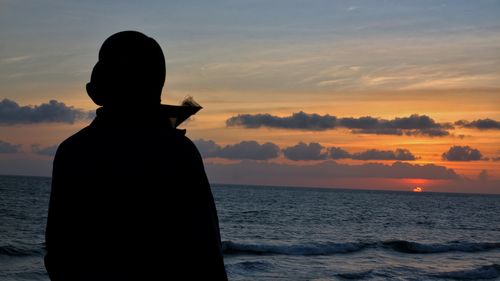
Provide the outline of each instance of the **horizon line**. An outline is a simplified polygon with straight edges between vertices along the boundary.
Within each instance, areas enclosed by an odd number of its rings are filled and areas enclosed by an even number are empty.
[[[255,187],[262,188],[286,188],[319,189],[323,190],[352,191],[364,191],[387,192],[417,193],[410,190],[399,190],[381,189],[377,188],[373,189],[357,188],[335,187],[331,186],[326,187],[314,186],[287,185],[253,184],[225,183],[214,183],[210,182],[210,186],[212,187],[217,185],[222,186]],[[448,194],[471,195],[487,195],[500,196],[500,193],[488,193],[466,192],[435,191],[424,191],[420,193],[427,194]],[[24,175],[0,174],[0,177],[23,177],[42,178],[51,179],[51,176]]]

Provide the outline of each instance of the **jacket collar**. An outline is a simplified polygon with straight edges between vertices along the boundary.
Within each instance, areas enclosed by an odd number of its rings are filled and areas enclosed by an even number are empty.
[[[137,126],[142,127],[169,127],[174,129],[191,116],[197,113],[202,107],[188,106],[180,106],[159,104],[154,106],[131,108],[101,107],[96,110],[96,117],[92,123],[94,125],[99,125],[121,127],[133,127]]]

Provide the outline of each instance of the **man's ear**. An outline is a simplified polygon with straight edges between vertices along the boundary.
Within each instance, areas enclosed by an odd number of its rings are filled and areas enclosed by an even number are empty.
[[[91,82],[90,82],[86,84],[86,89],[89,96],[95,104],[99,106],[103,106],[104,104],[104,98],[101,94],[96,87],[96,85]]]

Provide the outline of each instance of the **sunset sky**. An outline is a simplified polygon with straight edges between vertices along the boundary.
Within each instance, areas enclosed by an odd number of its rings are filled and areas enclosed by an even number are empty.
[[[162,96],[162,103],[177,104],[186,96],[191,96],[204,107],[195,117],[182,125],[202,153],[210,180],[217,183],[407,190],[420,186],[426,191],[500,193],[500,16],[500,0],[442,0],[302,1],[290,0],[258,1],[0,1],[0,174],[49,176],[56,145],[89,123],[96,108],[84,90],[102,42],[113,33],[124,30],[138,30],[156,39],[162,47],[167,60],[167,77]]]

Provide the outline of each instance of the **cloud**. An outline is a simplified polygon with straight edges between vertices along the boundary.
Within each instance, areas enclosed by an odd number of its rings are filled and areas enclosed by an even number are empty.
[[[20,146],[22,145],[15,145],[8,142],[7,142],[0,140],[0,153],[15,153],[20,151]]]
[[[342,159],[351,158],[351,154],[345,150],[339,147],[330,147],[329,149],[328,147],[329,157],[332,159]]]
[[[90,112],[84,111],[54,100],[50,100],[48,103],[44,103],[40,105],[30,106],[20,106],[14,101],[7,99],[3,99],[0,103],[0,125],[30,124],[37,123],[49,123],[54,122],[67,123],[71,124],[78,120],[87,119],[92,118],[93,114]]]
[[[445,136],[449,135],[448,129],[452,129],[452,126],[448,124],[441,124],[436,122],[428,116],[424,115],[413,114],[408,117],[397,117],[391,120],[381,119],[376,119],[372,117],[350,118],[341,118],[340,121],[346,128],[353,129],[352,133],[365,134],[398,135],[402,135],[404,134],[409,136],[418,135],[424,135],[433,137],[438,136]]]
[[[391,151],[372,149],[370,149],[365,151],[352,154],[351,157],[352,159],[361,160],[415,160],[417,159],[409,150],[405,149],[396,149],[396,151]]]
[[[401,149],[399,148],[394,151],[386,150],[371,149],[364,151],[355,153],[351,153],[339,147],[332,147],[328,149],[330,158],[333,159],[344,159],[367,160],[388,160],[409,161],[419,159],[414,155],[407,149]]]
[[[198,149],[202,157],[206,158],[213,157],[217,157],[217,153],[220,151],[221,147],[218,145],[212,140],[211,140],[198,139],[193,141]]]
[[[440,128],[430,128],[428,129],[420,129],[405,131],[405,134],[409,136],[416,135],[424,135],[432,137],[441,137],[450,135],[450,134],[447,130]]]
[[[460,178],[453,169],[449,169],[445,167],[432,164],[428,164],[424,165],[404,163],[399,161],[389,165],[378,163],[367,163],[359,165],[342,164],[329,160],[313,165],[297,165],[266,162],[244,161],[233,164],[206,163],[205,167],[209,177],[212,182],[225,183],[258,184],[297,185],[299,183],[307,183],[309,186],[315,183],[324,183],[333,182],[341,178],[385,178],[392,179],[415,178],[443,180],[456,180]]]
[[[386,126],[391,128],[408,129],[432,129],[448,127],[437,123],[431,118],[425,115],[412,114],[411,116],[407,117],[403,117],[401,118],[397,117],[393,120],[385,121],[387,123]]]
[[[279,147],[275,144],[268,142],[261,145],[255,141],[243,141],[237,144],[224,146],[218,153],[218,157],[229,159],[244,159],[261,160],[265,160],[274,158],[278,157],[279,151]]]
[[[355,118],[351,117],[341,118],[339,120],[339,125],[351,129],[371,129],[375,128],[379,126],[380,120],[369,116],[364,116],[366,117]]]
[[[50,147],[40,148],[40,146],[36,144],[34,145],[32,145],[32,152],[40,155],[49,156],[54,156],[56,153],[58,146],[59,145],[48,146]]]
[[[455,122],[455,125],[467,128],[479,129],[481,130],[496,129],[500,129],[500,122],[492,119],[487,118],[485,119],[481,119],[475,120],[471,122],[464,120],[462,120]]]
[[[278,157],[280,149],[277,145],[269,142],[262,144],[262,145],[255,141],[243,141],[239,143],[221,147],[211,140],[206,140],[200,139],[194,141],[203,157],[209,158],[212,157],[218,157],[228,159],[240,160],[244,159],[255,160],[266,160]]]
[[[370,129],[360,129],[352,130],[351,132],[355,134],[367,134],[386,135],[394,135],[401,136],[404,134],[402,130],[401,129],[393,128],[372,128]]]
[[[318,143],[312,142],[308,144],[300,141],[298,144],[282,149],[283,155],[287,159],[295,161],[308,160],[344,159],[367,160],[386,160],[409,161],[419,159],[415,155],[408,150],[399,148],[394,151],[388,150],[369,149],[361,152],[351,153],[339,147],[333,147],[327,148]],[[228,159],[239,159],[266,160],[278,157],[280,150],[278,146],[272,143],[265,143],[261,145],[254,141],[243,141],[237,144],[229,145],[222,147],[212,140],[199,139],[194,141],[201,154],[205,158],[217,157]]]
[[[297,145],[285,148],[283,151],[285,158],[296,161],[303,160],[323,160],[327,158],[328,154],[329,153],[323,152],[324,147],[318,143],[313,142],[308,144],[302,143],[304,142],[299,142]]]
[[[454,128],[449,124],[444,124],[438,123],[428,116],[424,115],[413,114],[408,117],[397,117],[391,120],[384,119],[367,116],[357,118],[351,117],[340,118],[335,116],[327,115],[321,115],[314,113],[309,114],[301,111],[290,116],[280,117],[267,114],[243,114],[232,117],[226,120],[226,126],[240,126],[246,128],[258,128],[262,127],[305,130],[316,131],[335,129],[339,127],[350,129],[352,133],[359,134],[403,135],[413,136],[416,135],[423,135],[433,137],[437,137],[446,136],[450,134],[448,130]]]
[[[310,130],[315,131],[319,131],[336,128],[336,117],[328,115],[320,115],[315,113],[309,114],[301,111],[293,114],[291,116],[283,117],[274,116],[269,114],[241,114],[230,118],[226,120],[226,126],[241,126],[247,128],[257,128],[264,127],[288,129]]]
[[[443,160],[452,161],[472,161],[483,160],[483,157],[480,151],[476,149],[472,148],[468,146],[452,146],[448,151],[442,154],[442,158]]]

